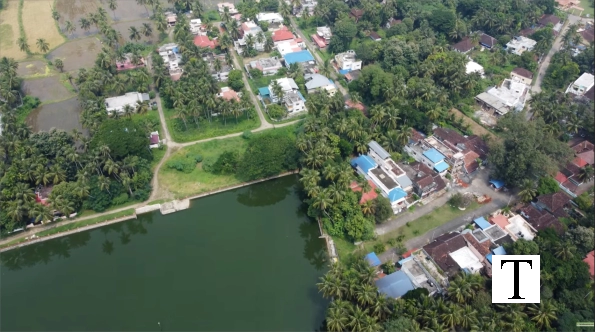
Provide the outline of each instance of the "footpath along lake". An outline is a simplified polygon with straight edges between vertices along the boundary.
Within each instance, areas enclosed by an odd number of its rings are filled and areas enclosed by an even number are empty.
[[[315,285],[327,269],[327,258],[324,240],[319,238],[318,226],[307,217],[297,191],[297,177],[293,175],[192,201],[190,209],[164,216],[158,212],[140,216],[136,219],[8,251],[0,255],[1,268],[0,301],[0,330],[9,331],[57,330],[152,331],[312,331],[321,327],[327,303],[318,292]]]

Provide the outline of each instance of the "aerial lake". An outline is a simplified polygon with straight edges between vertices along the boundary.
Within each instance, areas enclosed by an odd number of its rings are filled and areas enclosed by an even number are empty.
[[[324,240],[319,238],[318,226],[307,217],[297,189],[297,177],[293,175],[192,201],[190,209],[164,216],[158,212],[142,215],[135,219],[1,253],[0,316],[0,331],[72,331],[77,330],[136,331],[313,331],[321,328],[327,303],[314,286],[327,269],[327,258]]]

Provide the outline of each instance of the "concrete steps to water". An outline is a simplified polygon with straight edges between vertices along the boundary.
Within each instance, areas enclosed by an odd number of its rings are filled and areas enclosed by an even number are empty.
[[[185,199],[181,200],[176,200],[162,204],[160,206],[160,210],[163,216],[164,215],[172,213],[183,210],[188,209],[190,204],[190,200],[188,199]]]

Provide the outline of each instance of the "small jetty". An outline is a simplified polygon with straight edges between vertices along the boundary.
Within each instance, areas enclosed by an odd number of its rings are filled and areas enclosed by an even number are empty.
[[[164,215],[172,213],[183,210],[188,209],[190,204],[190,200],[188,199],[185,199],[181,200],[176,200],[169,202],[161,204],[160,205],[160,210],[162,215]]]

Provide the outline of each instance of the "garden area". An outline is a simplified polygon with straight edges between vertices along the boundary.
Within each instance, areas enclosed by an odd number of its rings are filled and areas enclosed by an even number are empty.
[[[246,132],[241,136],[223,139],[217,139],[185,147],[173,153],[160,170],[158,175],[161,188],[171,193],[177,198],[181,198],[212,191],[250,181],[275,175],[297,167],[297,152],[295,146],[295,125],[269,130],[256,133]]]

